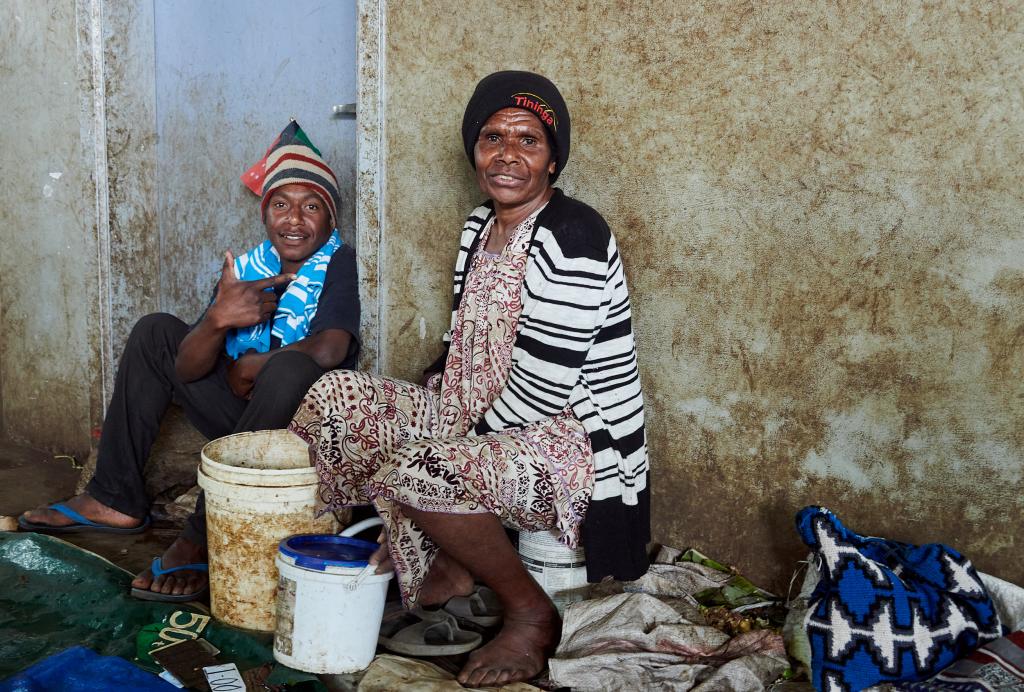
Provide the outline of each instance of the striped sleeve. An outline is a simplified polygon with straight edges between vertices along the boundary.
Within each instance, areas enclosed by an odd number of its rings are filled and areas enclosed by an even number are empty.
[[[558,239],[545,227],[537,229],[532,245],[522,292],[523,306],[512,356],[512,367],[504,389],[475,427],[476,435],[521,426],[553,416],[564,410],[581,376],[581,370],[611,304],[607,281],[608,255],[589,245],[582,247],[568,239]]]

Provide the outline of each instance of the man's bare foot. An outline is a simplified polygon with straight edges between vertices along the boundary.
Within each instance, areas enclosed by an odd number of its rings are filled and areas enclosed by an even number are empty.
[[[147,590],[157,593],[176,595],[197,593],[209,584],[208,573],[202,571],[186,570],[154,577],[151,570],[147,568],[132,581],[131,586],[136,589]],[[161,559],[162,567],[166,569],[188,564],[207,562],[208,556],[206,547],[198,545],[180,535],[164,553]]]
[[[546,666],[548,657],[558,645],[561,631],[561,620],[549,600],[542,608],[516,611],[506,610],[503,626],[497,636],[485,646],[471,653],[469,659],[458,676],[459,683],[473,687],[485,687],[498,686],[531,679],[538,675]]]
[[[61,503],[92,521],[107,526],[122,528],[135,528],[143,524],[143,520],[122,513],[101,503],[87,494],[81,494]],[[22,518],[29,523],[53,527],[60,527],[69,526],[77,522],[56,510],[43,507],[28,511],[22,514]]]
[[[444,604],[451,598],[457,596],[467,596],[473,593],[474,579],[468,570],[441,549],[432,563],[421,587],[416,605],[428,606]]]

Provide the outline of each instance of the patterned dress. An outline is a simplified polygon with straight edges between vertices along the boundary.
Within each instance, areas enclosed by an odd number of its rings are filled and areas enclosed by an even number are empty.
[[[517,329],[528,246],[537,214],[517,225],[500,255],[484,252],[490,227],[486,229],[470,267],[465,290],[451,334],[450,348],[443,376],[433,375],[426,387],[355,371],[328,372],[310,389],[289,428],[309,443],[320,479],[319,492],[327,510],[372,503],[385,523],[402,597],[407,606],[415,605],[422,585],[438,547],[402,512],[402,504],[426,511],[460,514],[493,512],[507,527],[529,531],[557,529],[563,543],[575,549],[594,485],[593,458],[585,429],[569,410],[521,428],[478,436],[471,431],[506,385]]]

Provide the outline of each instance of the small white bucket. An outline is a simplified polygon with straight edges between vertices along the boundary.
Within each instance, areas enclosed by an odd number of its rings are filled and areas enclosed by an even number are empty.
[[[519,531],[519,541],[518,552],[523,565],[550,598],[560,614],[571,603],[585,600],[588,591],[587,572],[584,552],[582,547],[572,551],[557,539],[557,530],[534,532]]]
[[[280,576],[278,591],[277,618],[273,654],[278,662],[296,669],[317,674],[351,673],[365,669],[374,658],[388,584],[394,572],[378,575],[366,560],[377,547],[376,543],[327,535],[303,535],[282,539],[276,561]],[[339,536],[351,536],[368,527],[382,523],[379,518],[372,518],[348,527]]]
[[[235,627],[266,632],[274,632],[275,598],[278,580],[275,558],[280,540],[292,534],[335,532],[338,524],[331,512],[317,518],[317,477],[315,468],[310,467],[307,444],[286,429],[235,434],[209,442],[202,450],[198,481],[206,494],[211,609],[215,617]]]

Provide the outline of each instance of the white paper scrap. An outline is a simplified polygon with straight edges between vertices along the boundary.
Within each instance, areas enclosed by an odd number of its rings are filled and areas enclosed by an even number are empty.
[[[237,667],[234,663],[230,663],[220,665],[203,667],[203,671],[212,692],[245,692],[246,686]]]
[[[184,688],[184,685],[169,671],[165,670],[160,673],[158,677],[178,688]]]

